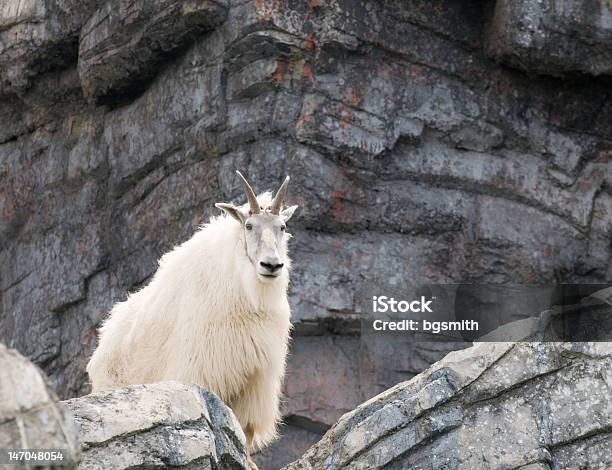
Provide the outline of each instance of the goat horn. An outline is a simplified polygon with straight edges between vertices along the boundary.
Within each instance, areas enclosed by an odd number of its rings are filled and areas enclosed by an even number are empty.
[[[260,214],[260,207],[254,192],[249,184],[242,174],[238,171],[235,171],[240,178],[243,184],[245,193],[250,206],[250,210],[251,214]]]
[[[271,213],[277,215],[280,213],[281,207],[287,192],[287,188],[290,178],[291,177],[287,176],[279,189],[276,194],[271,204]]]

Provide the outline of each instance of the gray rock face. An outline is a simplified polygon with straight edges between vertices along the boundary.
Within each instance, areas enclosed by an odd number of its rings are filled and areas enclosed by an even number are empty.
[[[529,71],[558,76],[570,73],[585,73],[595,75],[612,75],[612,3],[607,0],[496,0],[486,39],[487,53],[495,59],[513,66]]]
[[[394,469],[417,468],[421,470],[448,469],[528,468],[532,469],[609,468],[612,463],[610,452],[612,422],[610,384],[612,365],[612,345],[608,343],[481,343],[471,348],[452,353],[412,380],[398,385],[347,414],[314,446],[299,460],[287,466],[286,470],[319,469]]]
[[[24,93],[31,85],[31,78],[54,69],[61,69],[74,62],[77,55],[79,29],[90,13],[90,9],[97,5],[97,0],[22,0],[20,1],[5,1],[0,4],[0,83],[0,95],[11,93]]]
[[[138,85],[155,75],[156,69],[177,49],[184,46],[200,34],[215,27],[225,19],[226,11],[224,4],[213,0],[207,0],[199,2],[174,0],[134,2],[122,0],[112,0],[105,3],[103,7],[96,11],[82,28],[79,44],[79,56],[78,67],[80,80],[85,96],[99,101],[105,97],[110,99],[114,95],[121,95],[133,90]]]
[[[612,159],[610,82],[603,77],[566,80],[527,75],[491,61],[482,38],[490,13],[481,3],[421,0],[300,2],[228,0],[223,20],[211,2],[164,1],[159,24],[138,1],[133,10],[117,8],[97,27],[90,18],[110,8],[101,2],[21,2],[0,6],[0,339],[44,368],[64,399],[89,392],[84,368],[96,343],[95,330],[113,304],[150,279],[159,256],[192,235],[198,224],[216,212],[214,202],[242,200],[242,191],[233,171],[240,168],[259,191],[274,188],[286,173],[292,176],[289,201],[303,206],[290,223],[294,268],[290,296],[295,326],[294,348],[289,360],[285,413],[296,428],[319,433],[360,402],[394,384],[410,378],[460,344],[421,345],[391,357],[359,349],[360,319],[365,309],[358,296],[364,279],[374,274],[388,281],[524,283],[612,281]],[[313,376],[320,377],[321,394],[303,394]],[[349,393],[341,395],[333,383],[338,375]],[[569,42],[574,30],[570,28],[558,32]]]
[[[64,402],[74,415],[79,428],[83,451],[83,458],[78,468],[83,470],[173,468],[238,470],[247,468],[245,448],[245,438],[241,428],[233,414],[215,395],[196,386],[189,386],[173,382],[164,382],[156,384],[132,386],[107,392],[100,392]]]
[[[53,468],[73,468],[80,458],[80,449],[76,426],[68,410],[62,405],[42,372],[33,364],[14,350],[10,350],[0,343],[0,449],[51,449],[62,452],[62,458]],[[12,468],[27,468],[23,465]]]

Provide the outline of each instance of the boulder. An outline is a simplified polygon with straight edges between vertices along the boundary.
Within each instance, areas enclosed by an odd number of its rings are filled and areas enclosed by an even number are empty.
[[[340,419],[320,441],[308,450],[302,458],[287,466],[285,470],[336,469],[416,468],[420,470],[453,469],[527,468],[531,469],[610,468],[612,460],[609,450],[612,442],[612,396],[610,392],[612,361],[612,344],[608,342],[572,343],[507,343],[480,343],[468,349],[453,352],[411,380],[400,384],[366,402]]]
[[[485,39],[487,53],[493,58],[508,65],[537,73],[560,76],[569,73],[582,73],[596,75],[612,75],[612,3],[608,0],[497,0]]]
[[[52,449],[62,452],[62,460],[57,462],[56,468],[73,468],[80,458],[80,449],[77,434],[77,429],[72,417],[58,399],[48,380],[39,368],[15,351],[7,348],[0,342],[0,449]],[[7,463],[5,456],[0,454],[0,464]]]
[[[175,382],[163,382],[155,384],[130,386],[122,389],[100,392],[63,402],[73,413],[80,431],[83,458],[78,468],[84,470],[173,468],[238,470],[247,468],[244,434],[232,412],[213,394],[195,385],[185,385]]]
[[[137,385],[115,390],[96,393],[60,403],[46,376],[35,365],[15,351],[0,344],[0,449],[47,449],[62,451],[62,461],[52,462],[54,468],[105,469],[178,468],[240,470],[248,468],[246,457],[245,438],[240,426],[230,409],[215,395],[197,386],[168,382],[146,385]],[[0,464],[6,462],[0,454]]]

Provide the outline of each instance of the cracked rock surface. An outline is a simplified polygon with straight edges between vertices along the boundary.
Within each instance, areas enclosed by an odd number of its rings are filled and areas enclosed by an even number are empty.
[[[232,412],[213,394],[195,385],[188,386],[175,382],[163,382],[155,384],[131,386],[107,392],[100,392],[62,402],[74,415],[79,430],[82,447],[82,460],[77,468],[85,470],[170,468],[239,470],[247,469],[244,434]]]
[[[85,365],[96,343],[95,331],[113,304],[148,281],[161,254],[190,237],[201,222],[216,212],[215,201],[242,201],[242,191],[233,171],[240,168],[259,191],[275,188],[286,174],[292,175],[289,202],[302,206],[290,224],[294,265],[290,296],[295,329],[285,388],[283,452],[261,456],[274,469],[294,460],[345,412],[400,381],[406,381],[462,344],[419,344],[394,356],[370,354],[361,346],[360,321],[368,306],[359,301],[363,283],[389,282],[585,283],[612,282],[612,90],[606,62],[608,1],[542,1],[541,28],[556,27],[554,41],[534,29],[532,42],[517,47],[514,38],[530,25],[515,20],[532,2],[455,2],[447,0],[326,1],[242,0],[213,1],[21,0],[0,5],[0,340],[42,366],[63,399],[89,393]],[[597,57],[582,53],[584,41],[592,41]]]
[[[284,470],[359,469],[391,469],[448,470],[493,468],[543,470],[549,469],[610,468],[612,460],[609,450],[612,443],[612,397],[611,393],[612,347],[611,343],[481,343],[471,348],[451,353],[418,376],[375,397],[342,417],[330,431],[299,460],[287,466]]]

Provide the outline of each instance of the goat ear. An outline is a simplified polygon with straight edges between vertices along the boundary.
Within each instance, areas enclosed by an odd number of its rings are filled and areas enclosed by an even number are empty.
[[[285,222],[287,222],[293,215],[295,211],[299,206],[298,205],[294,205],[287,208],[281,211],[280,215]]]
[[[214,206],[226,212],[227,213],[240,223],[244,224],[246,217],[240,210],[240,209],[236,207],[231,204],[223,203],[216,203]]]

